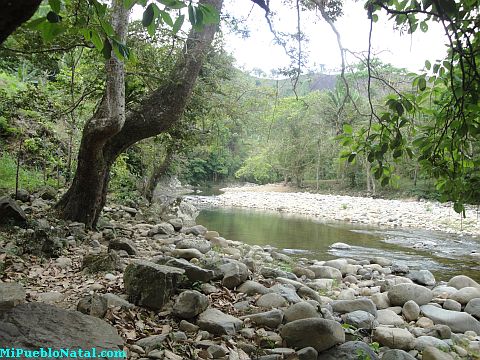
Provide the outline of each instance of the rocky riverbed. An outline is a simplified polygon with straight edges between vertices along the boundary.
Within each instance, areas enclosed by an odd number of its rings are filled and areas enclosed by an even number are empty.
[[[253,246],[223,238],[215,231],[199,225],[187,226],[177,212],[160,218],[155,211],[112,205],[105,211],[99,231],[87,231],[81,223],[65,223],[53,218],[47,208],[54,200],[30,199],[22,205],[22,209],[8,201],[9,215],[20,221],[23,216],[35,219],[16,227],[5,227],[0,233],[0,347],[34,348],[45,347],[78,347],[126,351],[129,359],[271,359],[332,360],[342,359],[427,360],[480,359],[480,285],[466,276],[455,276],[447,282],[439,282],[428,270],[413,271],[388,259],[373,256],[368,260],[358,260],[353,256],[326,261],[291,258],[270,246]]]
[[[467,207],[465,218],[454,212],[451,203],[442,204],[432,201],[394,200],[374,199],[376,198],[317,194],[305,192],[289,192],[281,185],[270,185],[266,186],[247,186],[222,189],[223,194],[211,197],[190,197],[199,206],[236,207],[257,209],[305,215],[326,221],[341,221],[379,226],[411,228],[475,235],[480,235],[480,221],[477,207],[471,206]]]

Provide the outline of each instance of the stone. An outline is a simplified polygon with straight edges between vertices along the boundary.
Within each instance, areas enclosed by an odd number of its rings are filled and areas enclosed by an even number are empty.
[[[55,262],[60,268],[64,269],[68,268],[72,266],[72,259],[65,257],[58,257]]]
[[[355,297],[355,293],[356,293],[354,289],[348,288],[350,289],[345,289],[340,292],[337,297],[338,300],[354,300],[356,296]]]
[[[55,190],[52,186],[48,186],[48,185],[43,187],[37,192],[36,196],[44,200],[56,200],[57,190]]]
[[[242,320],[248,318],[255,324],[258,326],[264,326],[273,329],[277,328],[281,324],[283,320],[284,315],[282,311],[277,309],[274,309],[269,311],[255,314],[251,314],[241,317]]]
[[[408,322],[412,321],[416,321],[419,318],[420,314],[420,308],[417,303],[416,304],[413,300],[409,300],[403,305],[402,312],[403,315]]]
[[[291,284],[278,284],[278,283],[269,288],[271,291],[279,294],[283,296],[288,302],[293,303],[301,302],[302,300],[297,294],[295,286]]]
[[[118,238],[113,240],[112,239],[109,243],[108,248],[110,250],[122,250],[126,251],[129,255],[136,255],[138,251],[133,241],[130,240],[125,238]]]
[[[177,297],[173,307],[173,314],[182,319],[189,319],[194,317],[206,310],[209,304],[209,301],[207,296],[195,290],[185,290]]]
[[[61,293],[57,291],[49,291],[51,292],[47,292],[39,293],[37,296],[37,301],[49,304],[54,304],[60,302],[64,299],[64,295]]]
[[[367,343],[360,341],[350,341],[335,347],[334,347],[327,351],[323,352],[319,354],[319,359],[324,360],[355,360],[362,359],[379,360],[379,357]]]
[[[337,344],[344,343],[345,341],[345,335],[342,326],[336,321],[315,318],[297,320],[284,325],[280,332],[282,338],[286,341],[287,345],[296,349],[299,349],[307,347],[313,347],[319,352],[326,350]]]
[[[402,318],[390,309],[381,309],[383,310],[378,310],[377,315],[377,320],[380,325],[385,325],[398,326],[403,325],[404,322]]]
[[[297,351],[296,354],[298,358],[298,360],[317,360],[318,354],[318,352],[312,347],[306,347]]]
[[[23,286],[17,283],[0,283],[0,311],[4,311],[14,307],[25,302],[26,292]]]
[[[358,329],[365,329],[372,330],[376,325],[375,316],[368,312],[360,310],[358,310],[346,314],[342,317],[345,323],[353,326]]]
[[[224,346],[219,345],[215,344],[213,344],[207,348],[207,351],[210,356],[214,359],[216,359],[223,358],[227,353],[227,352]]]
[[[463,287],[456,292],[451,295],[450,298],[451,299],[456,301],[463,305],[467,304],[470,300],[477,298],[480,298],[480,287]]]
[[[207,309],[198,316],[197,324],[201,330],[205,330],[215,335],[234,335],[242,326],[243,322],[239,319],[230,315],[226,314],[221,311],[217,309]]]
[[[308,267],[308,269],[314,272],[316,278],[321,278],[330,279],[341,280],[342,278],[342,273],[337,269],[332,267],[326,266],[313,265]]]
[[[419,351],[423,351],[426,348],[431,346],[435,347],[439,349],[446,350],[448,351],[450,347],[446,342],[442,340],[432,336],[420,336],[415,339],[415,341],[414,348]]]
[[[375,305],[376,305],[377,309],[385,309],[389,307],[390,307],[390,302],[388,298],[388,293],[384,292],[382,293],[377,293],[370,296],[370,298]]]
[[[453,360],[453,357],[447,353],[444,352],[432,346],[425,348],[423,352],[422,353],[422,360]]]
[[[315,307],[308,302],[302,301],[288,307],[284,312],[284,317],[286,323],[301,319],[309,318],[313,318],[320,317],[320,315]]]
[[[420,307],[423,315],[429,318],[436,324],[441,324],[449,326],[453,332],[458,332],[463,333],[466,331],[474,331],[478,334],[480,334],[480,322],[468,313],[452,311],[443,309],[432,305],[425,305]]]
[[[433,321],[431,319],[422,316],[417,320],[416,325],[417,326],[421,328],[432,328],[434,325]]]
[[[206,234],[205,232],[204,237],[205,239],[210,241],[215,238],[220,236],[220,234],[216,231],[206,231]]]
[[[388,297],[391,305],[396,306],[403,306],[407,301],[412,300],[419,305],[424,305],[428,303],[432,300],[433,296],[432,291],[425,287],[415,284],[402,283],[393,286],[388,292]]]
[[[0,198],[0,224],[5,224],[10,222],[17,223],[25,223],[27,219],[27,216],[21,207],[11,198],[9,196]]]
[[[395,349],[392,349],[388,350],[383,353],[382,360],[417,360],[413,356],[403,350]]]
[[[130,263],[125,270],[123,278],[125,290],[129,296],[129,301],[137,305],[147,307],[153,309],[161,309],[172,295],[180,278],[184,274],[184,270],[174,267],[159,265],[152,262],[141,260]]]
[[[329,246],[332,250],[333,249],[346,250],[350,250],[351,248],[351,246],[347,244],[339,242],[334,243]]]
[[[403,275],[408,274],[410,270],[409,269],[408,265],[405,264],[393,263],[391,267],[391,273],[397,275]]]
[[[163,344],[168,337],[168,334],[161,334],[159,335],[152,335],[142,339],[136,341],[136,345],[137,345],[143,348],[147,352],[149,352],[156,349],[163,348],[164,344]]]
[[[289,306],[287,301],[284,297],[279,294],[275,293],[268,293],[259,297],[256,302],[256,305],[263,308],[277,308]]]
[[[387,267],[392,265],[392,261],[389,259],[382,257],[376,257],[370,260],[371,265],[372,264],[377,264],[381,266],[382,267]]]
[[[265,266],[261,268],[259,272],[265,278],[272,278],[283,277],[287,277],[287,276],[286,272],[279,269],[268,267]]]
[[[408,330],[399,328],[394,328],[379,326],[374,331],[373,336],[373,340],[378,342],[381,346],[386,346],[393,349],[409,350],[413,348],[414,337]]]
[[[453,287],[457,289],[461,289],[465,287],[480,287],[480,284],[479,284],[474,280],[467,276],[463,275],[457,275],[450,279],[447,284],[449,287]]]
[[[263,285],[255,281],[249,280],[247,280],[237,288],[238,292],[246,294],[250,296],[259,294],[264,295],[272,291],[270,290]]]
[[[343,314],[344,313],[352,312],[358,310],[362,310],[370,313],[375,316],[377,315],[377,311],[376,306],[370,299],[364,298],[359,298],[354,300],[342,300],[334,301],[331,303],[334,312]]]
[[[151,228],[148,232],[148,236],[153,237],[153,236],[158,234],[163,235],[171,235],[175,232],[175,228],[169,223],[165,222],[161,222],[163,223],[158,224]]]
[[[223,275],[222,284],[229,289],[235,288],[246,281],[249,275],[249,271],[246,265],[238,261],[233,261],[228,263],[224,264],[219,267],[220,271]]]
[[[126,300],[112,293],[106,293],[101,296],[106,300],[108,308],[109,307],[120,307],[126,309],[130,309],[134,307],[134,305],[130,303]]]
[[[440,298],[445,299],[457,291],[457,289],[453,287],[449,286],[441,285],[440,286],[436,286],[436,287],[432,289],[432,291],[434,298]]]
[[[457,311],[461,311],[462,306],[459,302],[452,299],[446,299],[444,303],[443,304],[443,308],[447,310]]]
[[[20,201],[25,203],[30,201],[30,194],[27,190],[23,189],[18,189],[16,194],[14,193],[10,196],[13,198]]]
[[[464,310],[465,312],[470,314],[478,319],[480,319],[480,298],[476,298],[471,300],[467,303],[467,304]]]
[[[182,229],[183,225],[183,220],[180,218],[174,218],[169,220],[168,219],[168,223],[173,226],[174,230],[176,231],[180,231]]]
[[[179,324],[179,329],[182,331],[193,333],[198,331],[199,329],[200,328],[196,325],[185,320],[181,320]]]
[[[426,286],[434,286],[436,282],[434,275],[429,271],[427,270],[413,270],[415,271],[411,271],[405,276],[410,279],[414,282],[421,285]]]
[[[182,232],[188,235],[191,234],[195,235],[196,236],[204,236],[208,230],[207,229],[207,228],[201,225],[196,225],[191,227],[185,228],[182,229]]]
[[[209,240],[201,239],[184,239],[179,241],[175,244],[177,249],[196,249],[202,253],[203,254],[205,254],[212,249],[212,245]]]
[[[301,277],[303,276],[309,279],[314,279],[315,277],[315,273],[311,270],[304,267],[298,266],[297,266],[293,268],[292,271],[296,276]]]
[[[190,281],[195,282],[199,281],[202,282],[208,282],[214,278],[214,271],[212,270],[204,269],[184,259],[171,259],[166,262],[166,264],[164,265],[176,267],[184,270],[187,277]]]
[[[82,269],[89,273],[106,272],[117,270],[121,269],[121,259],[115,252],[111,252],[107,253],[89,254],[85,255],[82,260]]]
[[[174,249],[172,252],[172,256],[183,259],[190,260],[195,258],[198,259],[203,258],[204,255],[197,249],[191,248],[189,249]]]
[[[76,349],[87,349],[96,348],[98,354],[103,350],[119,351],[123,349],[123,340],[117,333],[116,329],[101,319],[74,311],[64,310],[48,304],[32,302],[20,305],[0,313],[0,348],[11,347],[33,350],[43,348],[59,349],[63,348]],[[124,359],[127,355],[114,357],[110,359]]]
[[[85,314],[97,317],[102,318],[104,317],[107,311],[108,307],[108,303],[106,298],[102,296],[95,294],[91,294],[93,295],[88,295],[79,300],[77,306],[77,310]]]

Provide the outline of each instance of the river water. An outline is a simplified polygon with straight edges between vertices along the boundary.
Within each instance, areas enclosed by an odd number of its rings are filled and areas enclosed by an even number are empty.
[[[247,243],[253,245],[270,245],[289,255],[321,260],[326,260],[338,257],[350,257],[356,259],[370,259],[377,256],[387,257],[398,263],[406,264],[412,269],[428,269],[436,276],[437,280],[447,280],[455,275],[465,274],[480,282],[480,257],[475,258],[471,255],[480,249],[480,239],[471,237],[414,229],[378,228],[339,222],[327,223],[302,216],[246,209],[236,209],[213,208],[202,210],[196,220],[197,224],[201,224],[212,230],[218,231],[222,237]],[[352,247],[348,250],[331,249],[330,245],[337,242],[344,242]]]

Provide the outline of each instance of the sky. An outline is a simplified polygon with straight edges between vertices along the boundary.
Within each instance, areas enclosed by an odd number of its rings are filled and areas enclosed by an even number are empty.
[[[389,21],[387,15],[383,12],[378,22],[374,23],[372,35],[372,51],[384,62],[413,71],[418,71],[422,69],[426,60],[434,61],[443,58],[446,51],[444,34],[439,24],[429,24],[429,32],[423,34],[419,29],[413,34],[402,34],[394,28],[394,21]],[[290,62],[282,47],[274,44],[272,35],[264,16],[264,11],[258,6],[252,7],[253,2],[246,0],[227,0],[225,8],[238,17],[246,17],[245,25],[250,29],[250,37],[245,39],[233,34],[225,34],[225,40],[227,51],[231,52],[236,59],[236,65],[250,71],[256,67],[269,74],[272,69],[287,66]],[[334,33],[324,20],[314,23],[314,16],[302,19],[303,27],[309,39],[308,43],[303,45],[307,48],[309,55],[308,70],[319,71],[321,63],[327,69],[333,72],[338,71],[341,65],[340,54]],[[353,52],[361,52],[368,50],[368,36],[370,24],[366,12],[363,8],[363,2],[355,2],[351,0],[344,0],[344,15],[336,21],[336,26],[342,38],[343,47]],[[279,11],[275,23],[276,28],[286,31],[294,32],[296,27],[296,16],[291,10],[287,11],[284,5],[273,9]],[[270,0],[271,6],[278,5],[281,0]],[[351,63],[357,62],[351,55],[347,60]]]

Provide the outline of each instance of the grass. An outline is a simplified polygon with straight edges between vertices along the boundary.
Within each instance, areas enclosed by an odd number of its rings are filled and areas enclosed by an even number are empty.
[[[16,160],[9,154],[4,153],[0,155],[0,189],[6,189],[9,191],[15,190],[16,172],[16,166],[17,168]],[[35,190],[45,185],[45,184],[42,172],[31,170],[21,166],[19,173],[19,187],[30,191]]]

